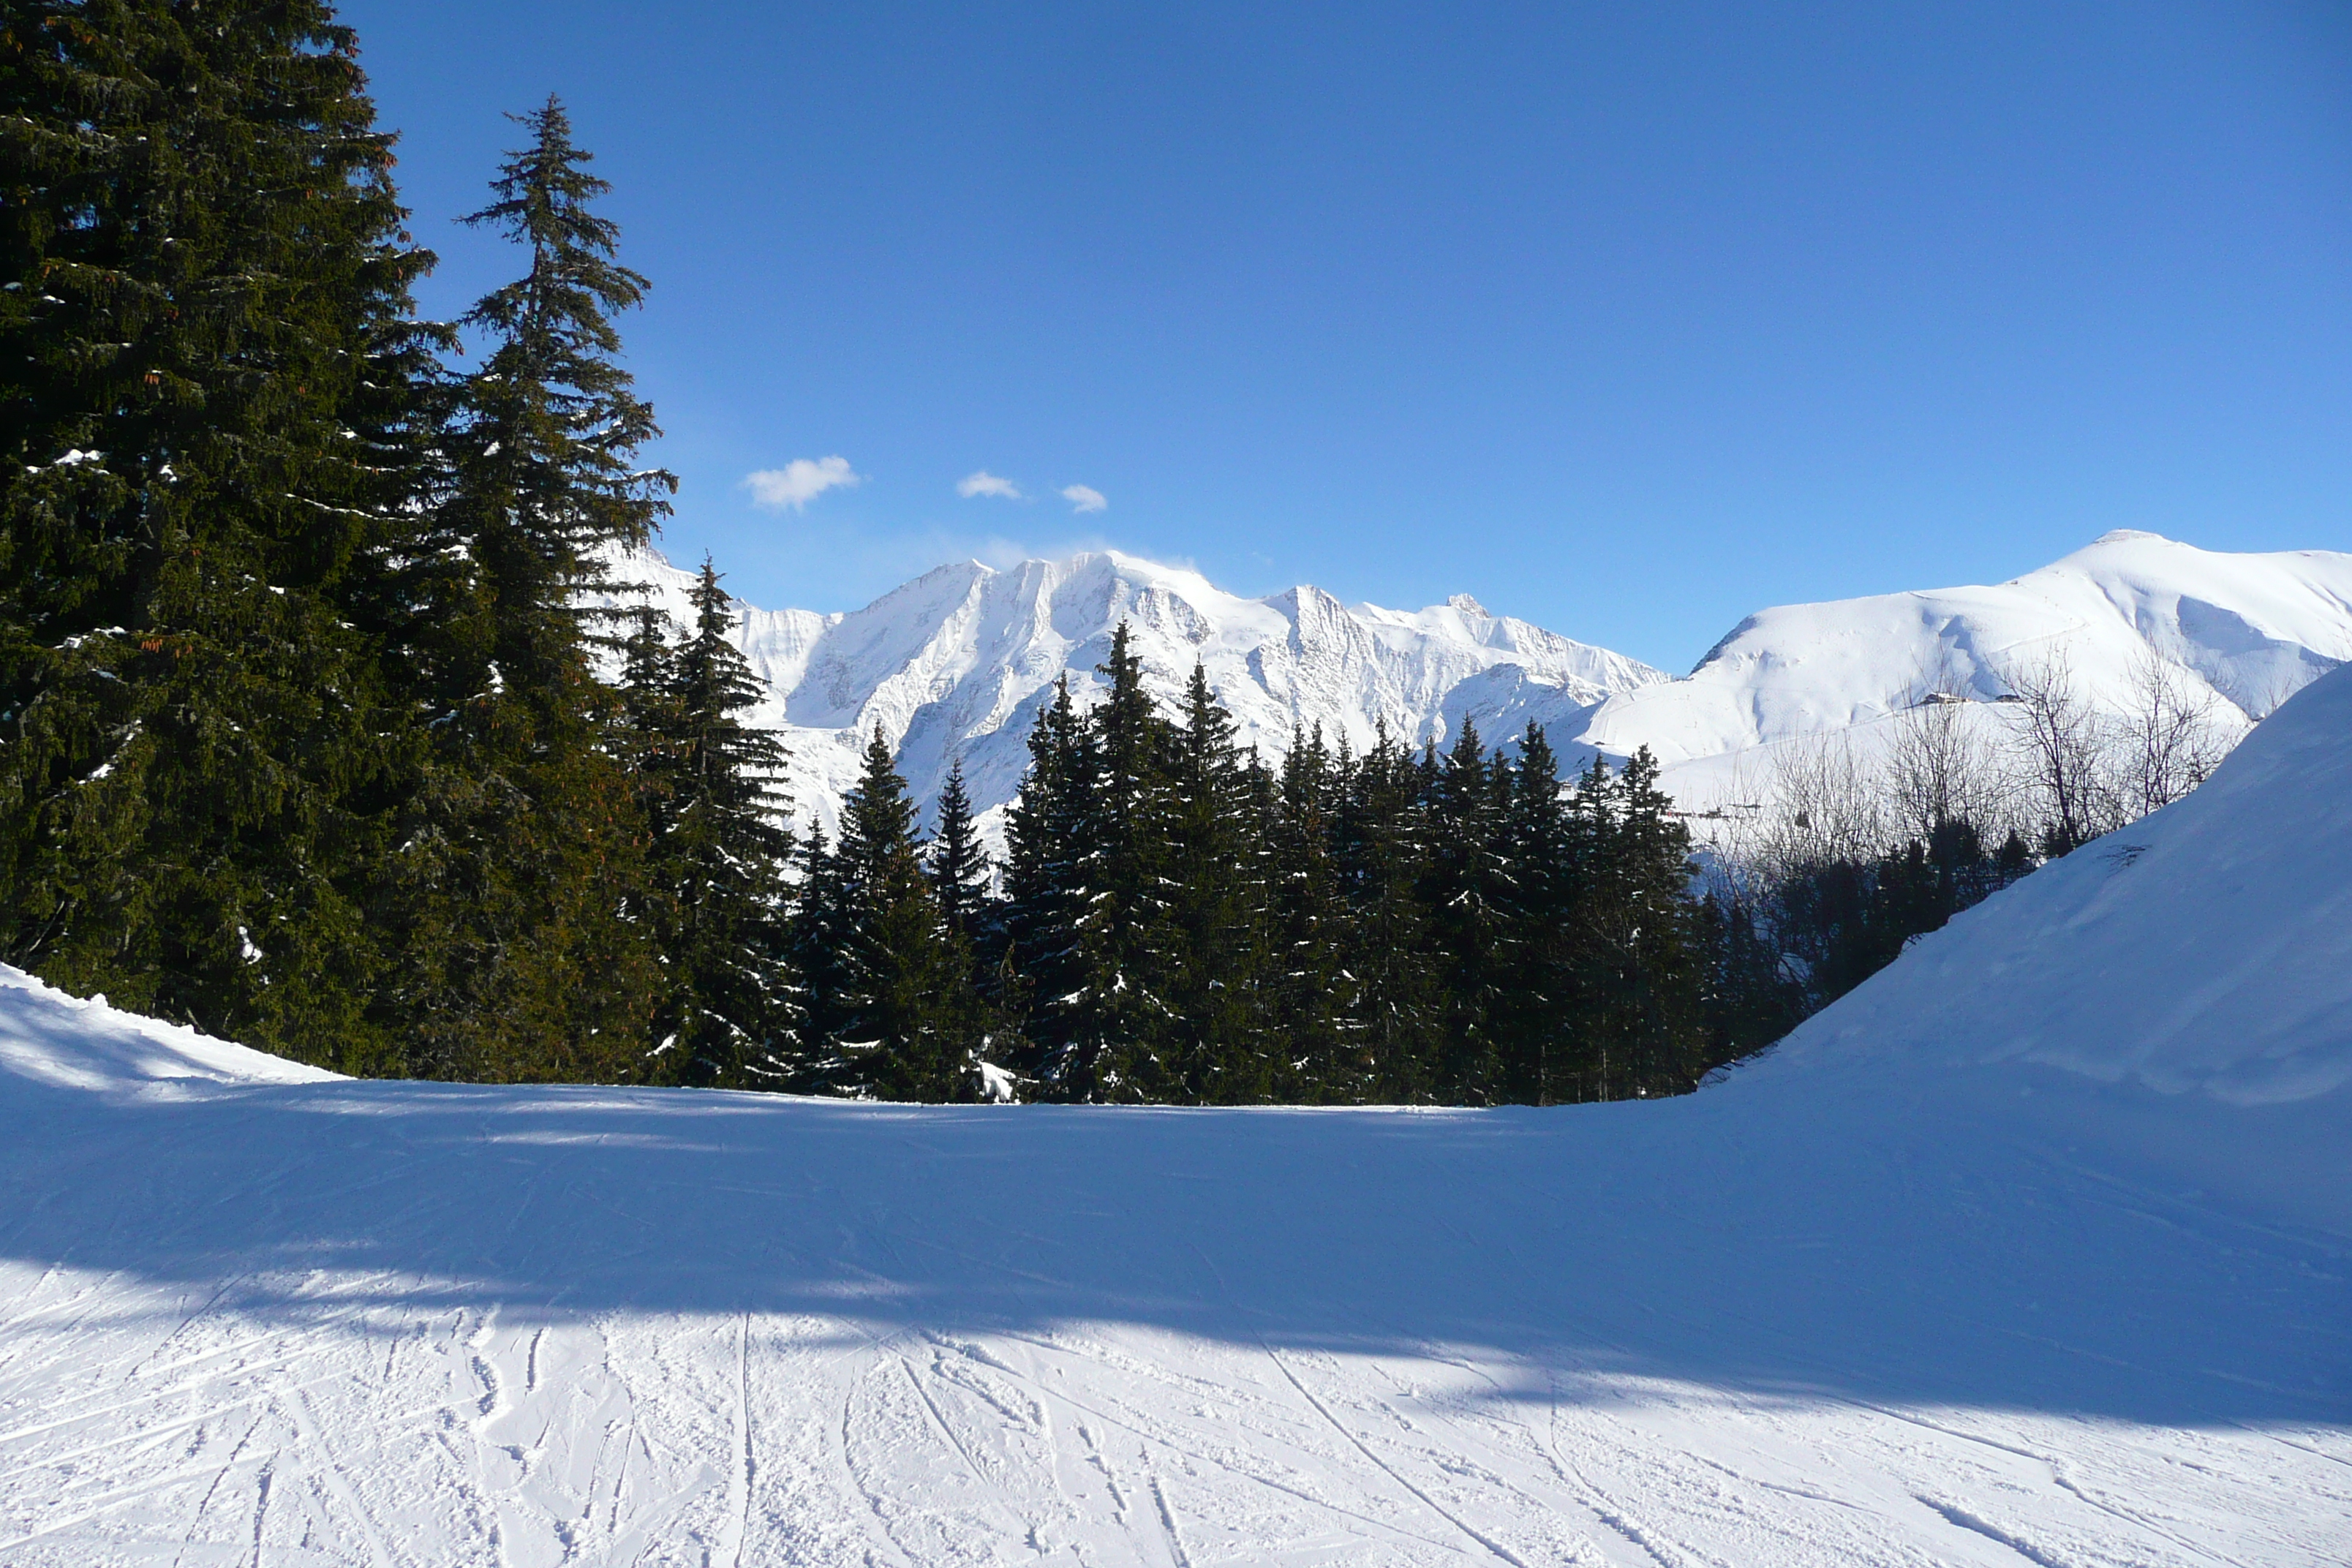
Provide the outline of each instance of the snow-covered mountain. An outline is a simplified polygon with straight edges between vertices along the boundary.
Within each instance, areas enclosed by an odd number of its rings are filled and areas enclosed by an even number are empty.
[[[1728,1081],[1674,1100],[1482,1111],[873,1105],[707,1091],[342,1081],[0,973],[0,1562],[17,1568],[181,1563],[276,1564],[1664,1564],[2306,1568],[2352,1560],[2352,669],[2291,700],[2199,793],[1964,913]]]
[[[1454,733],[1466,713],[1486,732],[1520,731],[1530,717],[1566,734],[1609,697],[1669,679],[1643,663],[1486,611],[1467,595],[1414,613],[1345,604],[1309,585],[1255,600],[1219,591],[1197,573],[1109,551],[996,570],[972,561],[940,567],[849,615],[746,608],[737,640],[770,688],[771,700],[753,719],[783,731],[794,759],[790,781],[796,805],[830,822],[856,777],[860,752],[877,728],[894,748],[914,795],[928,805],[961,757],[974,802],[984,810],[1010,801],[1027,763],[1026,739],[1056,679],[1066,674],[1083,700],[1092,700],[1116,626],[1126,621],[1150,690],[1172,708],[1197,661],[1237,721],[1241,741],[1276,757],[1287,749],[1294,726],[1322,725],[1328,739],[1369,748],[1380,723],[1409,741]],[[622,577],[652,584],[656,599],[682,625],[691,620],[685,595],[693,576],[654,556],[622,563]]]
[[[1153,692],[1171,705],[1198,658],[1244,740],[1272,757],[1286,750],[1295,724],[1368,747],[1378,723],[1411,742],[1451,739],[1467,717],[1489,738],[1507,742],[1533,719],[1569,762],[1648,746],[1667,764],[1666,787],[1696,809],[1755,790],[1771,747],[1830,730],[1868,733],[1929,688],[1991,705],[2021,667],[2062,653],[2088,696],[2110,709],[2127,702],[2137,666],[2153,653],[2216,706],[2258,719],[2317,674],[2352,658],[2352,554],[2316,551],[2263,554],[2216,553],[2147,533],[2122,531],[2011,583],[1769,608],[1744,620],[1680,680],[1622,655],[1486,611],[1466,595],[1413,613],[1344,604],[1309,585],[1255,600],[1222,592],[1196,573],[1112,552],[994,570],[973,561],[940,567],[849,615],[748,608],[737,638],[772,691],[757,720],[784,731],[794,757],[790,783],[798,809],[832,823],[867,737],[881,730],[919,799],[929,803],[960,756],[977,805],[1001,807],[1017,788],[1035,714],[1063,674],[1089,700],[1116,625],[1128,621]],[[690,575],[652,555],[623,565],[683,623]]]
[[[2012,678],[2056,657],[2069,668],[2077,689],[2095,707],[2116,713],[2131,703],[2141,666],[2159,658],[2189,696],[2238,724],[2262,718],[2317,675],[2352,658],[2352,554],[2318,550],[2260,554],[2212,552],[2147,532],[2116,531],[2054,563],[2002,584],[1906,593],[1767,609],[1745,619],[1711,649],[1689,677],[1617,695],[1584,719],[1572,738],[1616,756],[1646,743],[1665,765],[1665,785],[1694,809],[1757,790],[1769,776],[1770,749],[1801,737],[1847,730],[1866,748],[1891,718],[1931,692],[1990,706],[2010,691]]]

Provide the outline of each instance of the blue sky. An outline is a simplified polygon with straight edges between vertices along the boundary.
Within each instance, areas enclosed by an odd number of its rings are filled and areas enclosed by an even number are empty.
[[[1744,614],[1768,604],[2011,577],[2122,525],[2225,549],[2352,548],[2352,8],[2323,3],[1720,5],[1663,4],[806,5],[721,0],[365,0],[349,5],[420,237],[445,258],[425,303],[454,315],[514,265],[495,241],[454,226],[517,133],[500,113],[562,95],[654,294],[624,325],[633,366],[668,432],[656,455],[685,480],[666,546],[682,561],[709,550],[754,603],[851,608],[934,563],[1107,544],[1193,565],[1243,593],[1314,582],[1347,598],[1412,606],[1469,591],[1495,608],[1680,669]]]

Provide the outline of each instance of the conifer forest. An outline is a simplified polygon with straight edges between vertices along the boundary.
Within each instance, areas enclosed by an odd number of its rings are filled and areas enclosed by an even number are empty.
[[[132,0],[5,0],[0,64],[0,957],[68,989],[345,1073],[478,1080],[640,1082],[917,1100],[1176,1103],[1549,1103],[1676,1093],[1773,1038],[2036,858],[1957,818],[1753,894],[1706,875],[1647,754],[1564,770],[1542,735],[1389,737],[1357,753],[1307,730],[1276,759],[1244,749],[1201,672],[1176,710],[1153,704],[1122,630],[1088,693],[1063,685],[1037,721],[1001,858],[991,855],[959,777],[926,813],[877,734],[835,836],[797,816],[780,787],[781,742],[743,719],[759,696],[720,572],[705,562],[688,626],[635,607],[610,564],[658,534],[676,480],[638,456],[660,430],[622,365],[618,323],[648,289],[598,205],[607,189],[554,98],[525,113],[471,223],[511,242],[512,278],[453,323],[421,320],[412,290],[436,260],[412,236],[349,31],[315,0],[231,7]]]

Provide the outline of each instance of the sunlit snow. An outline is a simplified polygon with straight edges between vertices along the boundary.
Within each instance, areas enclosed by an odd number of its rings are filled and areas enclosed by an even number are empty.
[[[0,1000],[0,1561],[8,1563],[1422,1563],[2171,1565],[2340,1563],[2352,1556],[2352,670],[2291,700],[2195,796],[2021,883],[1925,941],[1772,1055],[1690,1098],[1545,1111],[1242,1111],[856,1106],[744,1095],[348,1082],[7,978]]]

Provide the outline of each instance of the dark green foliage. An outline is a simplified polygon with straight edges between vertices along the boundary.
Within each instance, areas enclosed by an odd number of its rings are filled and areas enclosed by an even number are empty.
[[[1565,794],[1546,739],[1531,728],[1516,760],[1490,752],[1467,724],[1446,752],[1414,755],[1382,731],[1361,760],[1298,734],[1278,777],[1237,752],[1229,718],[1196,668],[1174,721],[1151,714],[1123,626],[1103,667],[1106,700],[1082,715],[1065,683],[1032,733],[1032,768],[1012,813],[1007,917],[1026,1011],[1034,1090],[1050,1098],[1212,1103],[1545,1102],[1684,1091],[1723,1059],[1708,1006],[1712,926],[1690,889],[1689,838],[1655,787],[1656,765],[1643,753],[1619,773],[1598,762]]]
[[[1265,943],[1263,1006],[1273,1099],[1290,1100],[1328,1098],[1333,1085],[1356,1079],[1360,1071],[1345,1054],[1340,939],[1347,926],[1335,856],[1334,805],[1344,784],[1344,770],[1335,766],[1318,725],[1310,736],[1295,731],[1265,818],[1265,847],[1258,861],[1267,868],[1264,899]]]
[[[1336,943],[1339,953],[1341,1057],[1339,1072],[1327,1081],[1326,1097],[1339,1103],[1407,1102],[1429,1100],[1444,1007],[1426,936],[1427,912],[1419,896],[1427,842],[1426,773],[1381,725],[1373,748],[1358,764],[1340,757],[1337,783],[1340,805],[1333,819],[1335,863],[1345,912]]]
[[[1512,772],[1498,759],[1489,762],[1475,725],[1465,721],[1454,745],[1436,766],[1428,794],[1428,834],[1420,891],[1426,920],[1426,939],[1442,1002],[1437,1019],[1443,1048],[1434,1065],[1433,1091],[1448,1101],[1487,1103],[1498,1088],[1499,1067],[1494,1026],[1502,992],[1512,985],[1512,958],[1505,918],[1511,867],[1505,836]]]
[[[654,1027],[661,1035],[655,1074],[665,1081],[728,1085],[771,1080],[789,1073],[792,991],[781,958],[791,834],[781,819],[784,796],[776,780],[788,757],[773,732],[746,726],[738,716],[759,701],[764,688],[728,636],[737,621],[715,568],[707,559],[689,597],[697,620],[684,645],[671,650],[646,620],[628,641],[624,696],[641,744],[635,769],[650,826],[646,904],[668,972],[665,1000]]]
[[[1085,922],[1092,894],[1086,877],[1091,861],[1085,837],[1091,812],[1096,755],[1090,725],[1077,713],[1066,677],[1056,683],[1053,702],[1041,707],[1028,742],[1030,766],[1008,815],[1005,920],[1015,996],[1024,1002],[1027,1049],[1015,1066],[1047,1093],[1067,1093],[1077,1074],[1088,961],[1085,946]]]
[[[1671,804],[1656,788],[1657,765],[1645,748],[1615,774],[1597,757],[1577,784],[1570,821],[1582,879],[1573,913],[1580,1046],[1559,1099],[1605,1100],[1687,1091],[1712,1066],[1704,1003],[1708,971],[1699,910],[1689,890],[1689,831],[1668,815]]]
[[[1554,754],[1543,732],[1531,722],[1521,740],[1519,758],[1510,771],[1498,836],[1499,887],[1495,897],[1506,969],[1493,994],[1488,1015],[1496,1058],[1493,1089],[1496,1099],[1545,1105],[1573,1095],[1567,1077],[1577,1060],[1578,948],[1573,922],[1592,879],[1571,832]]]
[[[1164,1013],[1148,1031],[1151,1080],[1137,1087],[1145,1097],[1196,1103],[1250,1103],[1267,1100],[1276,1079],[1262,989],[1267,900],[1259,847],[1265,836],[1267,806],[1259,797],[1263,775],[1241,757],[1231,718],[1210,691],[1203,668],[1195,663],[1180,719],[1169,737],[1163,780],[1165,823],[1157,849],[1166,868],[1152,916],[1147,994]]]
[[[840,843],[815,899],[834,905],[822,915],[835,948],[828,978],[829,1037],[812,1042],[824,1065],[820,1086],[828,1090],[897,1100],[971,1099],[976,1061],[986,1030],[983,1012],[970,983],[968,950],[947,922],[921,861],[914,831],[915,811],[878,730],[867,746],[860,782],[845,805]]]
[[[1140,666],[1122,621],[1101,670],[1108,686],[1103,701],[1088,715],[1092,769],[1080,826],[1078,873],[1083,903],[1077,941],[1085,963],[1076,994],[1070,999],[1071,1050],[1062,1073],[1063,1092],[1074,1099],[1150,1103],[1171,1095],[1180,1067],[1168,1057],[1171,1008],[1157,990],[1168,969],[1165,948],[1171,797],[1165,772],[1171,729],[1143,689]]]
[[[388,1047],[362,1015],[387,958],[365,918],[364,891],[387,846],[382,802],[414,727],[388,708],[382,654],[419,450],[411,423],[431,345],[408,319],[408,288],[432,259],[408,244],[390,180],[391,138],[375,130],[351,37],[320,4],[233,6],[17,0],[0,29],[0,954],[67,985],[300,1056],[365,1069]]]
[[[490,344],[483,365],[465,381],[458,416],[445,438],[449,474],[432,514],[427,556],[436,565],[414,646],[433,745],[403,812],[400,876],[387,895],[387,923],[409,958],[384,1007],[412,1020],[409,1070],[466,1077],[627,1079],[644,1072],[646,1044],[669,992],[657,959],[645,797],[625,766],[626,706],[592,663],[595,616],[583,596],[610,587],[605,555],[646,541],[676,481],[634,466],[635,448],[656,434],[649,409],[630,392],[610,316],[638,302],[645,281],[613,260],[616,231],[589,205],[607,186],[586,172],[562,107],[554,101],[521,119],[530,137],[492,183],[498,200],[467,221],[497,227],[527,252],[521,277],[486,297],[466,319]]]
[[[943,918],[952,931],[968,942],[978,942],[983,934],[982,923],[988,912],[989,869],[963,778],[960,760],[952,764],[938,805],[939,829],[932,841],[929,869]]]

